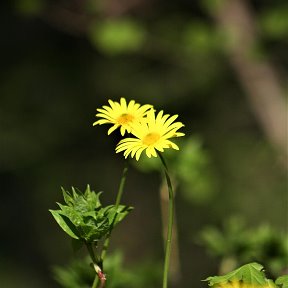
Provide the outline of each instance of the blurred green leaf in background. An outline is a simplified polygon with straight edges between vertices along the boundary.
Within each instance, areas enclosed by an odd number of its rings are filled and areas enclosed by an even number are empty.
[[[90,29],[90,38],[92,42],[102,53],[110,55],[118,55],[124,53],[124,54],[136,52],[144,45],[146,35],[145,30],[141,25],[134,20],[127,18],[120,18],[118,19],[112,19],[101,22],[97,21],[91,24]]]

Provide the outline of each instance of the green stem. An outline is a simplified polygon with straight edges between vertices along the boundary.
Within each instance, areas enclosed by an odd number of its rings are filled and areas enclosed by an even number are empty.
[[[98,284],[99,278],[97,275],[94,279],[92,286],[92,288],[97,288]]]
[[[90,256],[92,260],[93,264],[97,264],[97,266],[99,262],[96,257],[94,251],[93,247],[91,243],[86,243],[86,246]]]
[[[120,204],[123,193],[126,180],[128,168],[126,165],[123,170],[118,191],[116,198],[115,205],[117,211],[118,207]],[[103,259],[105,258],[110,242],[111,231],[112,232],[111,230],[110,232],[107,236],[104,243],[101,255],[101,260],[103,263]]]
[[[95,271],[98,267],[101,270],[98,264],[99,264],[99,261],[96,256],[94,252],[93,246],[94,245],[90,243],[86,243],[86,246],[93,263],[93,264]],[[98,274],[97,274],[96,275],[92,285],[92,288],[97,288],[98,282]],[[96,272],[97,273],[97,270]]]
[[[123,193],[126,180],[128,169],[128,168],[126,165],[123,170],[121,179],[117,195],[115,203],[116,208],[118,208],[118,207],[120,204]]]
[[[168,280],[169,268],[171,252],[172,242],[173,223],[174,217],[174,196],[173,189],[170,177],[168,172],[168,168],[163,157],[158,151],[157,153],[160,158],[163,165],[165,175],[168,188],[169,196],[169,200],[168,221],[168,225],[166,242],[165,253],[164,267],[163,276],[163,288],[167,288],[168,286]]]
[[[122,198],[123,193],[127,175],[128,169],[127,164],[126,164],[123,170],[117,194],[115,203],[116,209],[117,210]],[[101,254],[101,262],[102,264],[107,252],[110,242],[110,238],[112,230],[111,230],[109,234],[107,236],[104,242]],[[98,285],[99,279],[96,274],[92,288],[96,288]]]

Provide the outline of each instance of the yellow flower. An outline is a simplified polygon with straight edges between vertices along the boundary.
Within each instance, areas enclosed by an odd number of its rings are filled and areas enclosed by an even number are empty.
[[[243,282],[237,281],[228,281],[230,282],[223,283],[216,285],[216,287],[227,288],[240,288],[244,287],[242,283]]]
[[[160,111],[156,117],[154,109],[150,109],[147,113],[146,117],[142,119],[140,123],[136,123],[133,125],[132,134],[138,138],[126,138],[120,141],[117,145],[116,149],[116,153],[123,151],[126,159],[130,153],[132,158],[135,156],[136,160],[138,161],[142,152],[146,149],[146,154],[149,158],[152,156],[157,157],[157,153],[156,150],[163,152],[165,148],[171,148],[179,150],[178,146],[174,143],[168,139],[170,138],[183,136],[186,134],[176,131],[185,125],[180,122],[174,122],[178,116],[178,115],[171,116],[167,114],[163,116],[163,111]]]
[[[109,135],[120,126],[120,131],[122,136],[124,135],[126,130],[129,134],[131,131],[131,125],[135,123],[140,121],[146,115],[147,111],[153,107],[152,105],[141,105],[132,100],[127,104],[125,98],[121,98],[119,102],[108,100],[110,106],[103,106],[102,109],[97,109],[97,111],[101,113],[96,114],[96,117],[103,118],[93,123],[93,126],[97,125],[108,124],[114,124],[108,131],[108,135]]]
[[[263,285],[252,284],[244,283],[241,281],[234,280],[236,281],[231,281],[224,283],[214,285],[213,287],[218,288],[266,288],[273,287],[268,285],[268,284],[263,286]]]

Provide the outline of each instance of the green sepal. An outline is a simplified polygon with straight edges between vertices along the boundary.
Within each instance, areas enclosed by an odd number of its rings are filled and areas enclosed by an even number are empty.
[[[279,277],[278,277],[275,282],[279,287],[284,288],[288,288],[288,275],[284,275]]]
[[[229,282],[236,281],[241,281],[242,283],[254,285],[257,287],[263,287],[264,285],[268,287],[276,287],[274,283],[270,280],[266,279],[265,275],[263,271],[263,266],[259,264],[254,262],[255,263],[251,263],[244,265],[237,269],[232,271],[225,275],[221,276],[214,276],[206,278],[205,281],[208,281],[208,285],[213,287],[217,287],[217,285],[222,284]]]

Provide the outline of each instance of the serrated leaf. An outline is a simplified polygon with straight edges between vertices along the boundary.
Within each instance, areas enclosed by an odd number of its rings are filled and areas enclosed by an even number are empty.
[[[101,206],[101,204],[99,198],[102,193],[103,192],[95,193],[94,191],[90,191],[90,187],[89,190],[86,190],[84,195],[87,202],[88,211],[89,210],[94,210]]]
[[[67,190],[66,192],[62,186],[61,188],[63,197],[66,204],[70,206],[73,205],[74,200],[73,199],[73,198]]]
[[[209,281],[209,286],[215,287],[214,286],[214,285],[218,285],[222,283],[226,283],[230,281],[241,281],[246,284],[250,284],[255,286],[270,287],[271,283],[272,282],[267,280],[263,271],[263,266],[257,263],[250,263],[245,265],[244,265],[237,269],[225,275],[221,276],[208,277],[205,281]]]
[[[83,214],[89,211],[89,205],[88,207],[86,199],[82,196],[77,197],[74,201],[74,205],[73,209],[81,214]]]
[[[71,224],[70,226],[67,222],[67,219],[65,219],[64,220],[63,215],[59,214],[59,211],[53,210],[49,210],[53,216],[56,221],[63,230],[70,236],[75,239],[79,239],[79,238],[75,232],[75,228],[74,230]]]
[[[288,275],[285,275],[278,277],[275,282],[275,283],[281,287],[282,288],[288,288]]]
[[[109,220],[110,225],[111,225],[110,229],[112,229],[114,227],[126,217],[133,208],[124,205],[120,205],[116,208],[117,207],[113,205],[109,205],[111,206],[105,207],[106,211],[105,211]]]
[[[116,225],[124,219],[133,209],[133,207],[123,206],[125,205],[119,205],[118,209],[117,210],[117,214],[114,222],[114,226]]]
[[[66,206],[62,206],[61,209],[62,210],[58,213],[66,217],[77,227],[82,225],[83,224],[83,220],[81,216],[82,215],[76,212],[73,207]]]
[[[78,195],[74,187],[70,188],[72,189],[72,194],[74,199],[75,199],[79,196]]]

